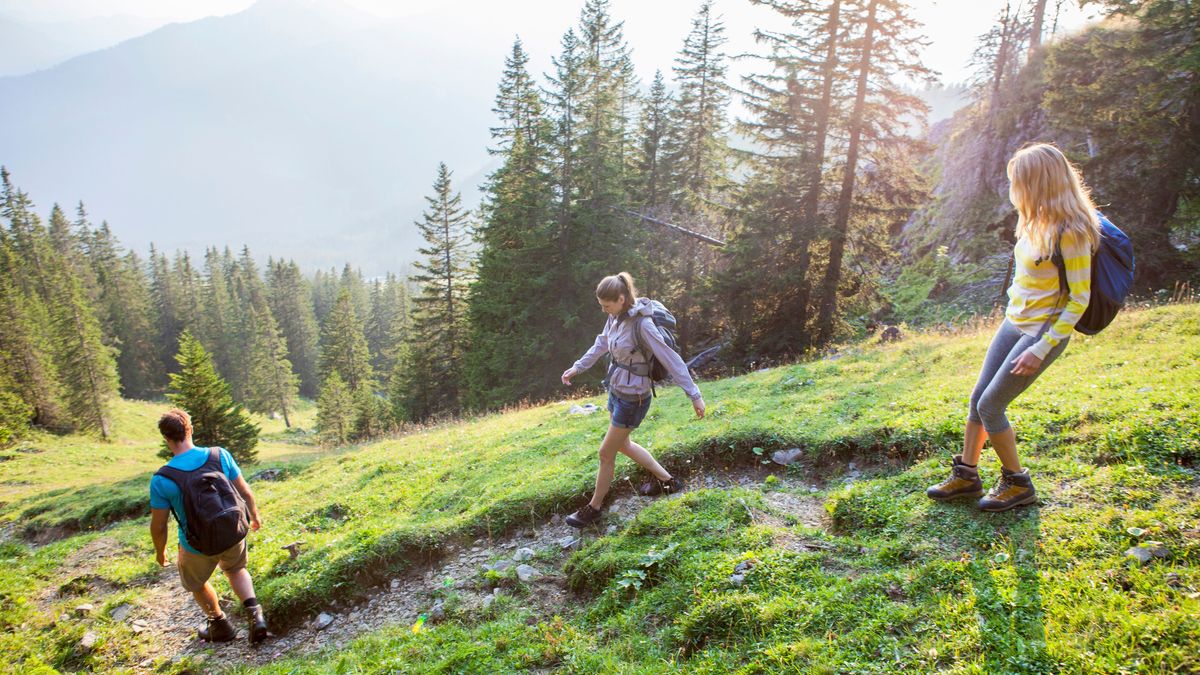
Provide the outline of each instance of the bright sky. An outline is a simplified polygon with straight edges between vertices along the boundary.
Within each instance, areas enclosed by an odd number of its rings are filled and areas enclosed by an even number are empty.
[[[381,16],[398,17],[425,14],[448,16],[477,27],[507,35],[520,34],[534,59],[534,68],[549,69],[549,60],[563,32],[576,22],[583,0],[519,0],[504,2],[481,0],[341,0],[347,4]],[[944,82],[964,81],[969,72],[968,61],[978,35],[986,31],[1007,0],[913,0],[916,17],[925,24],[931,43],[925,54],[926,65],[939,72]],[[54,21],[123,14],[181,21],[239,11],[252,4],[254,0],[0,0],[0,13],[31,20]],[[625,22],[626,36],[634,50],[634,59],[642,77],[648,80],[656,68],[668,69],[688,30],[699,0],[612,0],[612,15]],[[748,0],[715,0],[714,7],[726,23],[730,54],[755,49],[750,33],[754,27],[768,25],[775,17],[770,10],[752,5]],[[1073,0],[1065,1],[1059,21],[1060,28],[1072,29],[1083,24],[1088,17]],[[1047,27],[1052,22],[1055,0],[1049,1]]]

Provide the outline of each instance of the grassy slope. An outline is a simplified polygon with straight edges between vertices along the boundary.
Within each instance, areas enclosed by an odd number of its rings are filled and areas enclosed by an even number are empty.
[[[989,335],[922,336],[894,345],[864,348],[839,360],[810,362],[703,385],[711,418],[695,422],[682,395],[672,391],[658,400],[638,438],[675,466],[697,456],[746,457],[752,448],[800,444],[816,456],[934,451],[935,459],[822,494],[837,526],[831,535],[751,520],[744,504],[759,505],[757,493],[698,492],[648,508],[629,528],[582,551],[570,565],[572,583],[595,600],[578,616],[531,626],[515,604],[497,603],[491,617],[462,617],[420,635],[384,631],[322,661],[291,661],[278,669],[322,672],[350,662],[362,669],[502,669],[560,665],[579,670],[659,671],[676,659],[696,670],[815,668],[881,670],[952,667],[964,671],[1114,669],[1121,665],[1199,667],[1198,602],[1184,593],[1200,586],[1195,564],[1200,548],[1192,533],[1200,526],[1193,467],[1200,454],[1200,308],[1188,305],[1130,313],[1096,340],[1077,337],[1062,359],[1011,412],[1045,496],[1042,509],[985,517],[969,508],[928,504],[920,489],[937,478],[959,432],[966,398]],[[251,560],[260,595],[277,616],[299,616],[334,598],[352,597],[451,534],[498,532],[576,503],[589,488],[603,419],[571,415],[558,403],[440,428],[296,466],[283,481],[257,484],[267,524],[253,540]],[[5,544],[0,618],[15,654],[41,654],[58,665],[114,663],[145,647],[115,628],[105,650],[85,657],[71,651],[77,622],[55,626],[21,601],[48,584],[63,583],[57,567],[93,533],[32,552],[19,544]],[[129,548],[109,565],[118,588],[146,573],[137,522],[108,531]],[[1169,562],[1130,570],[1120,559],[1135,525],[1172,548]],[[76,502],[101,499],[79,484],[37,514],[45,527],[79,517]],[[650,582],[636,595],[618,591],[617,578],[641,565],[648,548],[679,544],[667,559],[646,568]],[[741,558],[758,561],[740,589],[725,580]],[[306,542],[305,552],[294,562],[278,546],[298,538]],[[786,543],[801,537],[831,548],[793,552]],[[21,503],[38,502],[38,488],[27,487]],[[1182,590],[1169,586],[1166,571],[1176,572]],[[25,454],[0,466],[21,465]]]

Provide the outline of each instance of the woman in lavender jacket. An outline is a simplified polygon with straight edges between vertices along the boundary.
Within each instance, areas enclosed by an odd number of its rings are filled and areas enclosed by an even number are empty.
[[[605,326],[590,349],[562,375],[563,384],[570,385],[573,377],[591,367],[606,352],[612,355],[613,365],[608,378],[610,426],[599,448],[600,464],[591,501],[565,520],[570,526],[581,528],[600,520],[605,499],[614,475],[616,453],[621,452],[649,471],[654,478],[638,491],[646,496],[680,491],[683,482],[665,470],[646,449],[632,440],[629,435],[644,419],[652,401],[652,383],[649,373],[648,355],[638,348],[639,343],[667,368],[673,381],[681,387],[691,400],[698,418],[704,418],[705,405],[700,392],[680,356],[666,344],[656,325],[649,317],[653,314],[650,300],[637,298],[633,279],[627,272],[605,277],[597,286],[596,295],[601,308],[608,316]]]

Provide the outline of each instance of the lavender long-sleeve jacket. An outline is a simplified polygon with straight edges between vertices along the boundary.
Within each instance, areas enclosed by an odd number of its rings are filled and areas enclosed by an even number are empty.
[[[636,347],[633,332],[635,325],[640,331],[639,338],[643,348],[648,348],[667,369],[673,382],[679,385],[692,401],[700,399],[701,394],[680,356],[668,346],[652,320],[639,320],[639,316],[651,316],[653,311],[648,300],[641,297],[620,321],[610,315],[601,333],[597,335],[594,344],[572,367],[580,373],[593,366],[606,351],[623,364],[645,363],[646,359]],[[649,394],[652,389],[651,377],[637,375],[624,368],[614,368],[610,378],[609,388],[618,394],[630,397],[639,397]]]

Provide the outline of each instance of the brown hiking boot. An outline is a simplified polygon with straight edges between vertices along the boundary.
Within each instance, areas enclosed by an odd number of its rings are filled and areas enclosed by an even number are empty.
[[[979,508],[984,511],[993,512],[1005,511],[1015,507],[1035,503],[1037,499],[1036,492],[1027,469],[1020,472],[1012,472],[1006,469],[1002,469],[1002,475],[995,485],[984,498],[979,501]]]
[[[982,496],[983,492],[983,485],[976,467],[969,466],[963,463],[961,454],[953,457],[951,476],[943,482],[927,489],[927,496],[932,499],[940,501],[952,499],[965,496],[975,498]]]
[[[247,609],[248,633],[248,640],[251,645],[257,644],[267,637],[267,626],[261,605],[257,605]]]
[[[237,637],[237,633],[236,629],[228,619],[228,617],[223,615],[219,619],[208,618],[205,627],[198,629],[198,635],[201,640],[212,642],[227,642],[233,640]]]
[[[586,504],[574,513],[566,517],[565,521],[567,525],[576,528],[584,528],[600,520],[602,516],[602,511],[597,510],[590,506],[590,504]]]
[[[660,480],[652,476],[651,480],[641,485],[638,492],[643,496],[656,496],[660,494],[671,494],[681,492],[684,488],[684,484],[682,480],[677,477],[673,477],[666,481]]]

